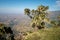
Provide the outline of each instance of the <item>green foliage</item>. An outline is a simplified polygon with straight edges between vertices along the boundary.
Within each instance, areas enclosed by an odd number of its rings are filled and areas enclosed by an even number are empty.
[[[60,20],[58,20],[58,26],[60,26]]]
[[[51,23],[53,26],[57,26],[57,22],[55,21],[51,21]]]
[[[1,23],[0,24],[0,29],[2,29],[5,25]]]
[[[58,21],[58,26],[60,26],[60,15],[57,17]]]
[[[40,28],[44,26],[45,24],[44,19],[47,18],[46,15],[47,17],[46,13],[47,15],[46,11],[48,10],[48,6],[45,6],[42,5],[38,6],[38,8],[36,10],[32,9],[34,10],[27,9],[29,8],[24,9],[26,15],[27,15],[32,19],[31,24],[34,28],[35,27],[39,26]]]
[[[0,24],[0,33],[1,35],[5,33],[3,28],[5,25],[1,23]]]
[[[30,9],[26,8],[25,10],[24,8],[25,14],[29,15],[30,13]]]
[[[39,6],[38,7],[38,11],[44,11],[48,10],[48,8],[50,7],[41,5]]]

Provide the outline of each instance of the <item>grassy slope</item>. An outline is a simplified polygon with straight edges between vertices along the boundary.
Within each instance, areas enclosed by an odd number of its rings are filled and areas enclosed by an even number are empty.
[[[52,27],[54,28],[49,28],[48,30],[48,28],[40,30],[37,32],[30,33],[30,34],[25,37],[25,40],[60,40],[60,27]]]

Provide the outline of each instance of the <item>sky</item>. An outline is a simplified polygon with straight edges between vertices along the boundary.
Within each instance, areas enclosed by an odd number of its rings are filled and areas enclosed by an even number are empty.
[[[55,11],[60,10],[60,0],[0,0],[0,13],[24,13],[24,9],[27,8],[32,9],[30,10],[34,9],[38,9],[36,8],[40,5],[49,6],[48,12],[49,11]]]

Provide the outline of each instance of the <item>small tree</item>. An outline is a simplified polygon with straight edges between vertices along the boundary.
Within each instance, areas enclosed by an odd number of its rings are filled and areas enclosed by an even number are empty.
[[[38,7],[35,11],[34,9],[32,10],[28,9],[30,8],[25,8],[24,10],[26,15],[27,15],[32,19],[31,23],[32,27],[38,27],[38,29],[44,28],[45,23],[45,19],[47,19],[46,15],[47,16],[46,10],[47,11],[48,10],[48,6],[46,6],[40,5],[42,6],[38,6]]]

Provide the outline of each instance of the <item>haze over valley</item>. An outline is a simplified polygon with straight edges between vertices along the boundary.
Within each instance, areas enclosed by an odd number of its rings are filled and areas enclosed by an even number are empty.
[[[29,31],[31,27],[30,26],[31,19],[29,17],[22,13],[18,14],[19,13],[13,14],[14,13],[9,14],[5,13],[1,14],[0,12],[0,22],[3,22],[4,24],[8,24],[6,25],[10,27],[14,30],[19,32],[22,31],[20,32],[25,31],[29,30],[27,31]],[[48,14],[49,18],[51,18],[53,20],[57,20],[57,16],[60,15],[60,11],[49,11]],[[23,31],[23,29],[24,29],[24,30]]]

